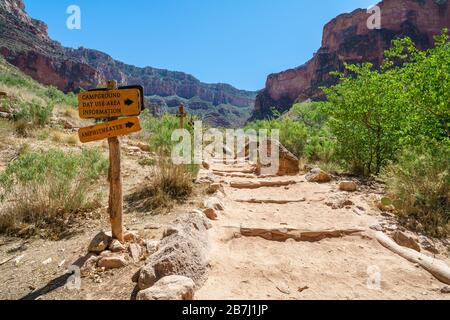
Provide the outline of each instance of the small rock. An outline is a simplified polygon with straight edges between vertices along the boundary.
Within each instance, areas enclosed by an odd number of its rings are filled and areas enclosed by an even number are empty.
[[[443,294],[450,294],[450,286],[445,286],[439,291]]]
[[[357,191],[358,188],[356,183],[352,181],[342,181],[339,185],[339,189],[342,191],[352,192]]]
[[[88,251],[94,253],[100,253],[108,248],[109,245],[112,240],[113,239],[104,232],[99,232],[93,239],[89,245]]]
[[[132,243],[129,248],[130,254],[134,262],[136,262],[136,263],[140,261],[140,259],[142,251],[140,246],[136,244]]]
[[[412,249],[419,252],[421,251],[420,247],[416,240],[412,237],[408,236],[404,233],[400,231],[396,230],[393,236],[393,239],[398,245]]]
[[[208,164],[206,161],[203,161],[202,164],[203,168],[207,170],[211,169],[210,168],[209,162]]]
[[[420,236],[419,238],[419,242],[421,246],[424,250],[428,251],[434,254],[439,254],[439,252],[436,248],[430,241],[427,237],[423,236]]]
[[[114,255],[115,256],[104,257],[99,260],[97,264],[99,268],[103,268],[106,270],[115,269],[124,267],[128,264],[124,256]]]
[[[312,170],[305,177],[308,182],[325,183],[330,182],[332,179],[330,175],[319,168],[316,168]]]
[[[64,260],[63,260],[58,264],[58,268],[61,268],[66,262],[65,258]]]
[[[111,252],[122,252],[126,250],[125,246],[119,241],[116,239],[115,239],[110,243],[109,248]]]
[[[147,144],[142,143],[138,143],[137,146],[140,149],[145,152],[150,152],[151,150],[150,146]]]
[[[52,258],[50,258],[42,262],[43,265],[47,265],[51,263],[52,263]]]
[[[212,208],[208,208],[203,211],[203,212],[208,219],[213,220],[217,220],[218,216],[216,210]]]
[[[211,197],[206,200],[205,200],[204,204],[205,208],[214,208],[212,209],[223,211],[225,208],[223,203],[219,198],[215,197]]]
[[[150,255],[153,254],[158,251],[159,247],[160,241],[154,240],[146,240],[144,241],[147,251]]]
[[[383,232],[384,230],[384,226],[380,224],[377,224],[370,226],[370,229],[377,231]]]
[[[89,254],[88,254],[87,258],[84,263],[81,267],[80,270],[82,275],[87,275],[94,271],[97,265],[99,258],[97,255],[91,253]]]
[[[145,266],[141,268],[139,274],[137,282],[140,290],[144,290],[149,288],[153,286],[157,280],[157,279],[154,268],[152,265],[145,265]]]
[[[21,255],[17,257],[14,259],[14,264],[16,267],[19,266],[22,260],[25,256],[26,255]]]
[[[173,275],[172,276],[168,276],[161,279],[153,286],[150,288],[139,292],[137,296],[137,300],[193,300],[194,296],[194,289],[195,285],[193,281],[189,278],[183,276]]]
[[[101,254],[100,252],[100,257],[104,257],[111,256],[112,254],[112,252],[108,250],[103,251]]]
[[[224,188],[222,184],[218,183],[211,183],[207,190],[208,195],[209,194],[213,194],[219,191],[225,194]]]
[[[140,239],[139,235],[135,232],[131,231],[126,231],[124,235],[124,240],[127,242],[136,242]]]

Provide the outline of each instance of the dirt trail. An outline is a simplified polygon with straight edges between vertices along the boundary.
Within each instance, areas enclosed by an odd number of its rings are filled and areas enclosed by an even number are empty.
[[[439,290],[445,286],[426,271],[384,248],[376,240],[370,226],[387,220],[380,211],[369,206],[370,191],[362,191],[351,193],[339,191],[336,182],[320,184],[306,182],[305,176],[260,178],[248,174],[250,168],[237,164],[233,166],[222,164],[218,161],[212,161],[209,175],[225,186],[225,208],[209,232],[211,244],[210,261],[211,268],[207,282],[196,294],[197,299],[450,299],[449,295],[441,294]],[[246,237],[239,232],[241,228],[288,228],[306,230],[360,229],[364,232],[313,242],[297,242],[291,238],[284,242],[266,240],[260,237]],[[229,185],[241,186],[251,182],[250,186],[261,181],[272,183],[278,181],[296,181],[287,186],[250,188],[234,188]],[[340,209],[332,209],[327,202],[349,198],[355,205]],[[244,173],[242,178],[222,174],[223,172]],[[267,200],[274,202],[289,200],[286,204],[263,203]],[[260,203],[249,203],[244,200],[252,200],[265,200]],[[443,260],[450,265],[448,257],[438,256]],[[378,290],[376,284],[377,276],[381,281]],[[301,202],[289,202],[301,198]]]

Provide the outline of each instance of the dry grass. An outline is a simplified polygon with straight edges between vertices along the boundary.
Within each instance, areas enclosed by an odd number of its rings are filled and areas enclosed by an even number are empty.
[[[12,200],[5,204],[0,217],[0,231],[19,236],[26,237],[33,235],[37,233],[46,238],[57,239],[63,238],[69,234],[70,226],[80,218],[80,213],[90,211],[99,207],[101,205],[95,201],[88,201],[86,196],[89,185],[88,180],[82,178],[70,181],[63,181],[49,177],[45,183],[35,182],[24,183],[16,186],[13,190],[11,196]]]
[[[184,202],[193,192],[193,174],[189,172],[185,166],[173,164],[170,159],[160,156],[157,162],[154,170],[153,179],[141,186],[132,194],[124,199],[128,204],[130,209],[142,212],[147,212],[153,214],[166,212],[171,209],[176,202]]]
[[[407,227],[416,231],[425,233],[434,237],[445,237],[450,235],[450,153],[448,146],[444,145],[437,147],[431,145],[414,149],[408,148],[400,155],[397,163],[389,165],[384,171],[383,175],[386,182],[388,192],[392,198],[393,204],[399,212],[400,221]]]
[[[35,93],[29,90],[25,90],[22,88],[13,86],[9,86],[3,83],[0,83],[0,91],[5,92],[7,93],[9,97],[13,97],[17,98],[22,101],[29,102],[35,101],[43,105],[47,103],[43,98],[39,96]]]
[[[74,119],[79,119],[79,114],[77,109],[70,107],[65,107],[67,108],[63,109],[63,114],[68,117]]]
[[[55,130],[49,133],[52,141],[57,143],[66,144],[73,146],[81,145],[80,144],[80,140],[79,142],[78,134],[67,134],[63,132]]]

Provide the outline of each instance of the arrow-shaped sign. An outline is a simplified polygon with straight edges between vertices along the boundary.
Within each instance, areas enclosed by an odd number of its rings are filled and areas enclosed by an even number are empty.
[[[134,132],[140,131],[141,129],[138,117],[131,117],[102,123],[92,126],[79,129],[79,137],[81,142],[83,143],[100,140],[113,137],[124,135]]]
[[[94,118],[98,119],[105,118],[109,118],[125,116],[134,116],[140,114],[142,107],[141,91],[136,88],[132,88],[128,89],[108,90],[105,89],[83,92],[78,95],[79,109],[80,118],[85,119]]]
[[[125,105],[129,106],[133,104],[134,102],[134,101],[130,99],[126,99],[124,102]]]

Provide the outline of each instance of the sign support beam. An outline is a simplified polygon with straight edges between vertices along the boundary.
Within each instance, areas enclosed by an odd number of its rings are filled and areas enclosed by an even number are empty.
[[[113,137],[109,138],[108,137],[110,165],[108,174],[108,178],[110,186],[109,201],[109,206],[108,210],[112,229],[112,237],[123,243],[124,241],[123,212],[123,192],[122,185],[121,162],[121,147],[119,137]],[[117,90],[117,81],[111,80],[107,82],[107,90]],[[115,120],[118,118],[112,118],[109,120]]]

